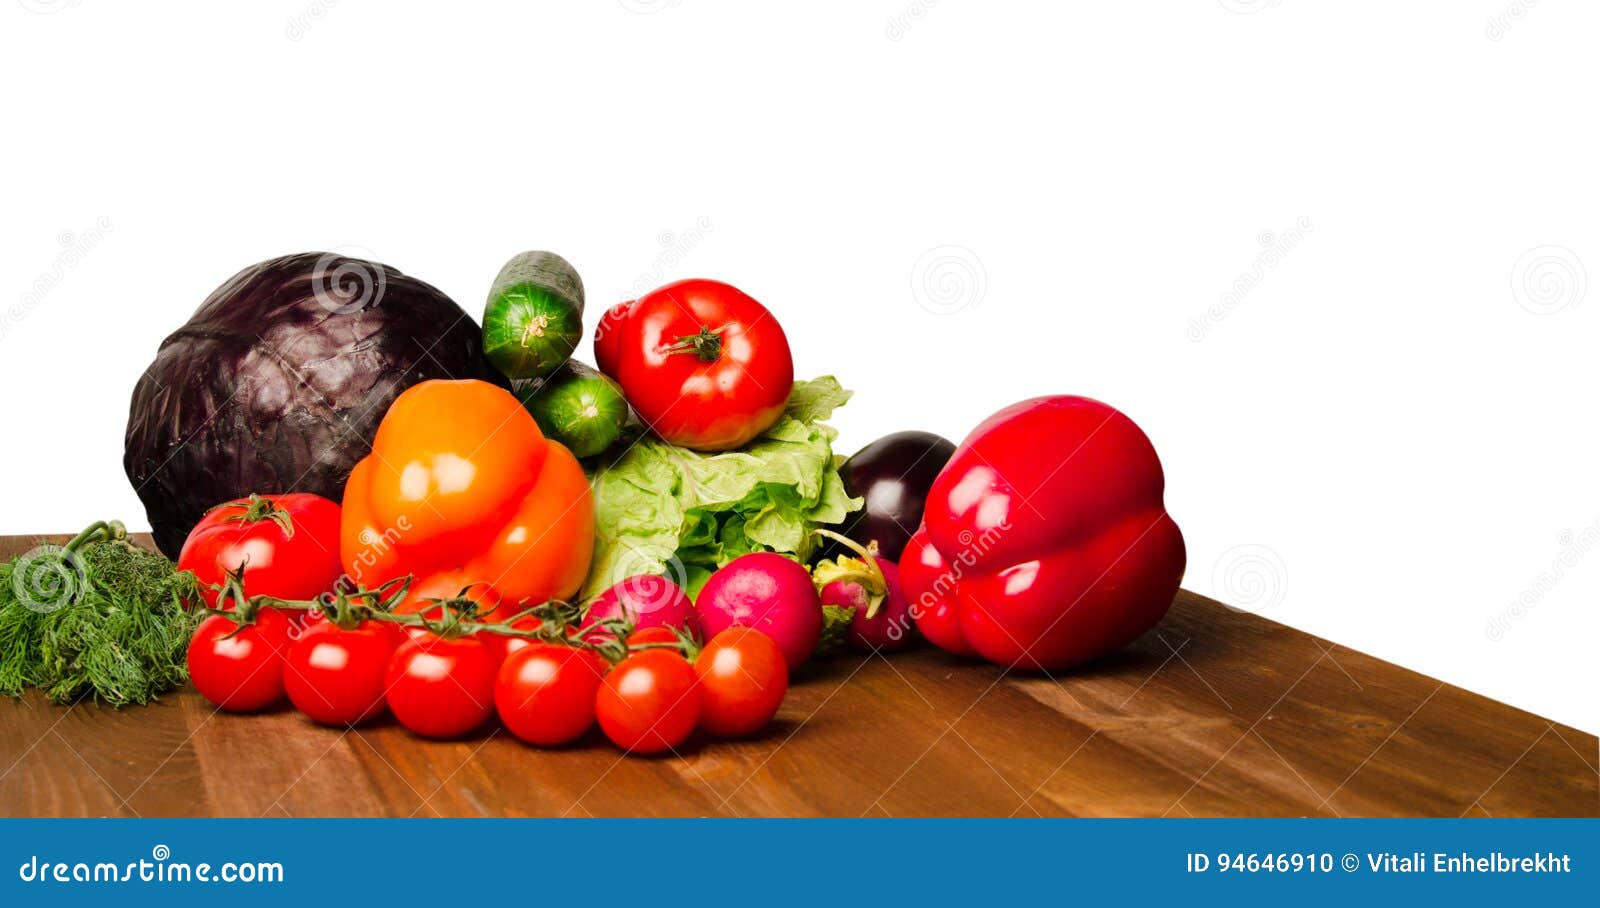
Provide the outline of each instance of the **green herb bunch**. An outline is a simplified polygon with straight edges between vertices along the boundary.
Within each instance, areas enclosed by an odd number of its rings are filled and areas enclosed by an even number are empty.
[[[0,693],[15,697],[30,687],[40,689],[52,702],[67,703],[89,696],[112,705],[143,704],[187,680],[185,656],[189,639],[202,614],[186,609],[185,601],[199,601],[197,581],[192,573],[178,570],[166,557],[133,545],[121,523],[113,521],[92,525],[65,546],[43,545],[0,565]]]

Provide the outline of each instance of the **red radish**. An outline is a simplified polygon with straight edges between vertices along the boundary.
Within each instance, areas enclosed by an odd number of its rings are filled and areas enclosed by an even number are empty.
[[[703,587],[696,601],[696,606],[705,635],[709,638],[732,626],[750,627],[765,633],[777,644],[791,673],[806,662],[817,647],[823,627],[823,612],[810,573],[801,565],[779,554],[760,552],[740,556],[713,574]]]
[[[844,635],[844,643],[854,650],[894,652],[907,648],[916,639],[909,604],[900,585],[898,566],[876,554],[874,558],[882,576],[882,594],[872,592],[873,581],[867,578],[838,577],[825,584],[820,593],[822,604],[855,608],[855,613]],[[845,562],[858,559],[840,559]]]
[[[875,543],[865,547],[829,531],[817,530],[817,534],[832,537],[861,556],[819,561],[813,571],[823,605],[851,608],[855,611],[842,639],[849,648],[864,651],[900,651],[915,641],[914,624],[909,604],[900,583],[898,566],[878,554]]]
[[[624,618],[634,623],[635,631],[653,627],[682,628],[699,637],[700,620],[692,603],[680,587],[671,580],[661,576],[644,574],[628,577],[609,588],[592,602],[579,627],[590,627],[605,619]]]

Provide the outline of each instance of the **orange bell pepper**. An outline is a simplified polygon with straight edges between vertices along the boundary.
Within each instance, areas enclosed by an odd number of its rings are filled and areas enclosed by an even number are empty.
[[[377,429],[369,455],[356,465],[345,486],[341,528],[341,560],[349,579],[369,588],[409,573],[420,582],[446,570],[492,589],[508,610],[574,595],[587,574],[593,547],[593,510],[588,482],[576,458],[562,444],[545,438],[532,418],[512,394],[494,385],[476,380],[429,380],[410,387],[395,399]]]

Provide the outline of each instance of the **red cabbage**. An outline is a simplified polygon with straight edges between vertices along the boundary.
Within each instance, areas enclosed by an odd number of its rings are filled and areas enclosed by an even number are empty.
[[[435,288],[383,264],[327,253],[305,253],[268,260],[240,271],[210,295],[185,325],[165,339],[133,391],[125,440],[124,468],[147,512],[158,548],[175,558],[187,533],[209,507],[251,493],[312,492],[339,502],[349,471],[368,450],[377,426],[393,399],[409,385],[433,378],[477,378],[507,386],[506,379],[483,358],[479,327],[454,301]]]

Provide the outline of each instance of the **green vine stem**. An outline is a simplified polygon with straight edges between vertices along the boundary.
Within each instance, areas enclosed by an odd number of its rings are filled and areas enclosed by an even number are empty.
[[[125,525],[119,520],[98,521],[90,525],[70,540],[63,548],[64,553],[75,553],[84,545],[96,542],[126,541],[128,537]]]
[[[467,596],[478,583],[468,584],[452,597],[424,599],[428,605],[415,613],[393,611],[405,599],[415,579],[410,574],[375,587],[330,593],[313,600],[290,600],[262,594],[249,595],[245,592],[242,567],[228,574],[223,583],[212,586],[218,593],[217,606],[205,609],[207,613],[227,617],[241,628],[255,622],[262,608],[321,614],[340,627],[348,630],[367,620],[421,628],[449,640],[483,632],[594,651],[613,665],[637,650],[673,648],[692,661],[699,650],[699,643],[685,631],[676,629],[677,641],[630,644],[626,642],[636,627],[626,618],[603,619],[574,634],[581,620],[582,609],[563,600],[552,600],[525,608],[500,621],[480,621],[481,606]],[[437,610],[438,617],[428,616]]]

